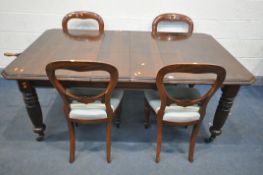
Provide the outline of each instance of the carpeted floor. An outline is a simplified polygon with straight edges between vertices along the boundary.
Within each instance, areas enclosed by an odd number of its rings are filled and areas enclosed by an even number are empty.
[[[194,174],[203,175],[218,174],[222,175],[226,174],[233,175],[261,175],[263,170],[263,86],[258,86],[242,87],[232,109],[231,114],[223,129],[223,134],[210,144],[204,143],[203,139],[209,136],[209,123],[213,120],[213,116],[221,91],[214,96],[209,105],[207,114],[199,135],[196,146],[195,159],[193,163],[189,163],[187,158],[188,154],[188,140],[192,128],[174,127],[165,126],[163,134],[163,142],[161,154],[161,160],[159,164],[154,163],[155,154],[156,128],[154,117],[151,115],[151,125],[149,129],[144,129],[143,124],[143,91],[129,91],[125,92],[123,107],[121,128],[113,127],[112,134],[112,164],[106,163],[105,146],[105,125],[80,125],[76,130],[76,161],[72,164],[68,164],[68,132],[62,109],[62,104],[60,98],[54,89],[37,89],[45,123],[47,125],[45,141],[39,142],[35,141],[36,136],[32,132],[32,126],[27,115],[21,95],[14,81],[7,81],[0,78],[0,175],[45,175],[49,174],[60,175],[60,174],[67,175],[77,174],[116,175],[120,174],[124,175],[168,175],[173,174],[187,175]]]

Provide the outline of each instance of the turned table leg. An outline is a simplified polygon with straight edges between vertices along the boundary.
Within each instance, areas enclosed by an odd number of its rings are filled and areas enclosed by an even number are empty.
[[[211,135],[208,139],[204,140],[209,143],[213,141],[216,137],[217,136],[221,134],[221,129],[223,126],[228,116],[230,111],[233,104],[234,99],[238,93],[240,88],[240,85],[224,85],[224,86],[222,89],[222,95],[221,97],[214,117],[213,124],[209,129],[211,134]]]
[[[18,85],[20,90],[23,95],[23,97],[27,112],[31,121],[34,126],[33,132],[38,134],[38,137],[35,139],[38,141],[42,141],[44,137],[44,131],[46,127],[44,123],[43,122],[42,114],[40,106],[36,92],[35,88],[31,85],[29,81],[18,81]]]

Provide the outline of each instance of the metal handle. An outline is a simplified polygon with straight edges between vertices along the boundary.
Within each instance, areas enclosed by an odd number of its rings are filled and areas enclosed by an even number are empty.
[[[4,55],[5,56],[9,57],[14,56],[16,57],[20,55],[22,53],[17,53],[5,52]]]

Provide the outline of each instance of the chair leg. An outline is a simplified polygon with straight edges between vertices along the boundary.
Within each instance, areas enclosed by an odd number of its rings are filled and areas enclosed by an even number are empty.
[[[191,88],[195,87],[194,86],[194,84],[189,84],[188,86]]]
[[[156,153],[156,163],[159,163],[160,159],[160,155],[162,140],[162,129],[163,125],[162,127],[162,122],[157,120],[157,138]]]
[[[111,161],[111,135],[112,121],[110,118],[108,122],[107,120],[106,136],[106,150],[107,162],[110,163]]]
[[[149,127],[150,113],[150,107],[146,99],[144,99],[144,127],[147,128]]]
[[[69,152],[70,150],[70,154],[69,161],[71,163],[73,163],[75,159],[75,132],[74,123],[70,122],[68,123],[69,129],[70,145],[69,145],[70,147]]]
[[[193,128],[189,144],[189,151],[188,160],[191,162],[193,162],[194,153],[196,140],[197,136],[199,132],[200,124],[195,124],[193,127]]]
[[[121,123],[121,116],[122,106],[122,102],[121,102],[116,112],[116,118],[115,119],[116,127],[119,128]]]

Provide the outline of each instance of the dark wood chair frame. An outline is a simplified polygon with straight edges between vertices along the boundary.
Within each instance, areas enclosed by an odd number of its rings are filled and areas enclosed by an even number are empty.
[[[56,88],[60,95],[63,101],[64,105],[64,111],[68,125],[69,130],[70,146],[70,154],[69,161],[70,163],[74,162],[75,156],[75,135],[74,124],[86,124],[103,123],[107,123],[106,136],[106,148],[107,162],[110,163],[111,159],[111,134],[112,120],[114,113],[111,107],[110,101],[112,92],[117,84],[118,80],[118,70],[113,66],[105,63],[91,62],[83,62],[60,61],[56,62],[49,63],[46,67],[46,72],[49,79],[52,85]],[[110,79],[108,84],[104,91],[97,95],[89,97],[87,96],[78,96],[66,90],[66,89],[63,85],[58,79],[55,73],[56,70],[69,70],[78,72],[99,71],[104,71],[109,73]],[[73,99],[79,102],[87,104],[99,100],[105,103],[106,108],[107,118],[105,119],[83,120],[69,118],[70,107],[70,103]]]
[[[62,28],[64,33],[68,35],[68,36],[72,38],[81,40],[85,39],[94,40],[98,39],[103,36],[104,32],[104,22],[101,16],[93,12],[85,11],[73,11],[75,12],[71,12],[67,14],[66,14],[62,21]],[[71,33],[68,28],[68,22],[72,19],[92,19],[97,21],[98,23],[99,28],[99,32],[96,34],[95,35],[87,34],[76,35]]]
[[[152,36],[155,38],[167,40],[174,40],[183,39],[187,38],[191,36],[194,28],[193,22],[190,17],[189,17],[185,15],[174,13],[165,13],[157,16],[152,23]],[[188,30],[186,33],[170,32],[158,32],[158,24],[161,22],[166,22],[183,22],[187,24],[188,24]]]
[[[157,123],[157,136],[156,159],[157,164],[160,160],[160,155],[162,139],[162,129],[163,125],[182,126],[188,126],[193,125],[193,128],[189,144],[189,153],[188,158],[191,163],[193,160],[196,138],[198,134],[201,123],[206,113],[206,108],[208,103],[210,99],[217,89],[221,87],[226,75],[226,72],[224,68],[216,65],[198,64],[177,64],[171,65],[166,66],[159,70],[156,79],[156,85],[160,95],[161,105],[159,110],[156,115]],[[209,73],[216,74],[216,80],[211,83],[211,87],[207,92],[197,99],[189,100],[176,99],[168,94],[165,88],[164,79],[165,75],[171,73],[182,73],[201,74],[205,74]],[[180,106],[184,106],[197,105],[200,107],[199,111],[200,115],[200,119],[195,121],[179,123],[177,122],[172,122],[164,121],[163,118],[165,111],[166,106],[168,106],[173,103],[174,103]],[[151,108],[146,99],[145,102],[145,124],[147,124],[149,120],[150,112]]]

